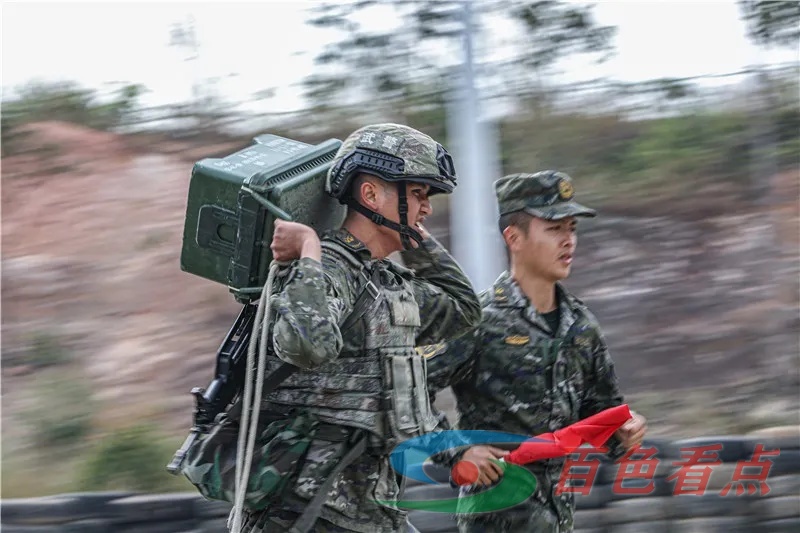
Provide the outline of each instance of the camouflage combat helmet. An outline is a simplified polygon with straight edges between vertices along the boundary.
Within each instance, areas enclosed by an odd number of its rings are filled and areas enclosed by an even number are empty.
[[[327,176],[325,189],[327,193],[377,223],[399,231],[404,248],[409,249],[409,237],[421,243],[422,236],[407,224],[407,204],[405,182],[410,181],[430,185],[430,194],[453,192],[456,185],[456,174],[452,159],[444,147],[429,136],[405,125],[389,123],[364,126],[347,137],[337,152]],[[351,181],[360,173],[372,174],[388,182],[398,183],[400,225],[388,220],[357,202],[350,193]]]

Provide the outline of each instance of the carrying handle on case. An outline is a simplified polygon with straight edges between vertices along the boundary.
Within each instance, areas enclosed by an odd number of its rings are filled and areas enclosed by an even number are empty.
[[[242,187],[243,191],[249,194],[260,204],[275,216],[281,219],[291,222],[293,221],[291,215],[274,204],[258,193],[247,187]]]

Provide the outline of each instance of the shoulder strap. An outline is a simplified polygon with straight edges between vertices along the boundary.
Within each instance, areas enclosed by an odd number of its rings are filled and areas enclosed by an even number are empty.
[[[359,269],[359,273],[362,280],[362,288],[354,303],[353,308],[340,327],[340,331],[348,331],[361,318],[372,303],[380,297],[380,291],[378,290],[379,280],[379,272],[376,268],[369,271],[362,262],[357,259],[353,253],[346,248],[332,241],[327,240],[323,240],[321,244],[323,248],[330,250],[347,260],[351,265]]]
[[[340,331],[347,331],[361,318],[373,302],[379,298],[380,292],[378,289],[378,284],[380,280],[380,273],[377,269],[373,269],[371,275],[367,275],[366,270],[363,266],[360,272],[363,283],[362,288],[355,302],[352,310],[340,327]]]
[[[332,488],[334,482],[340,473],[357,459],[363,455],[366,450],[367,439],[367,435],[362,429],[354,433],[353,437],[356,441],[352,443],[352,447],[347,453],[337,464],[317,490],[313,498],[293,525],[288,533],[307,533],[313,526],[322,511],[322,507],[328,498],[328,494]]]

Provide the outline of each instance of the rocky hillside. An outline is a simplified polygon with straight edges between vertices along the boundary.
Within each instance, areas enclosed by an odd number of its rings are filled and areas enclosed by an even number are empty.
[[[178,435],[190,421],[190,387],[206,384],[213,368],[213,354],[239,310],[226,288],[179,271],[179,257],[185,205],[192,162],[203,156],[196,147],[162,145],[146,154],[128,139],[61,123],[41,123],[30,127],[32,151],[2,160],[2,338],[4,421],[13,420],[21,407],[24,389],[34,380],[43,362],[37,358],[43,337],[58,346],[84,374],[100,407],[98,419],[146,416]],[[568,285],[593,307],[606,328],[623,383],[654,421],[662,414],[666,430],[679,432],[681,422],[734,408],[744,411],[765,411],[762,417],[797,420],[798,354],[798,182],[797,172],[772,177],[775,202],[772,208],[739,206],[724,215],[706,216],[701,207],[688,215],[643,216],[612,209],[583,227],[574,274]],[[703,408],[672,419],[665,413],[705,401]],[[234,150],[236,146],[204,147],[208,154]]]

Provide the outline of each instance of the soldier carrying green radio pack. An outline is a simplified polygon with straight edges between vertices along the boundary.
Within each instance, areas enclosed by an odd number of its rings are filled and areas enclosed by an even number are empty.
[[[374,500],[397,500],[400,488],[387,456],[396,444],[436,429],[438,420],[431,411],[427,389],[425,360],[413,347],[452,339],[479,323],[481,308],[469,280],[449,253],[423,228],[423,220],[431,214],[430,194],[451,193],[456,185],[455,169],[447,151],[430,137],[405,125],[381,124],[362,127],[344,140],[327,175],[326,192],[349,207],[343,227],[319,237],[310,226],[276,220],[271,248],[275,261],[294,261],[271,300],[276,319],[270,327],[272,352],[266,361],[269,373],[287,362],[301,368],[262,399],[262,416],[302,412],[315,417],[315,434],[280,502],[260,511],[246,510],[242,530],[250,533],[288,530],[313,523],[313,531],[349,531],[376,533],[412,530],[403,511],[377,505]],[[399,250],[406,268],[386,258]],[[320,490],[328,494],[318,506],[313,499]]]

